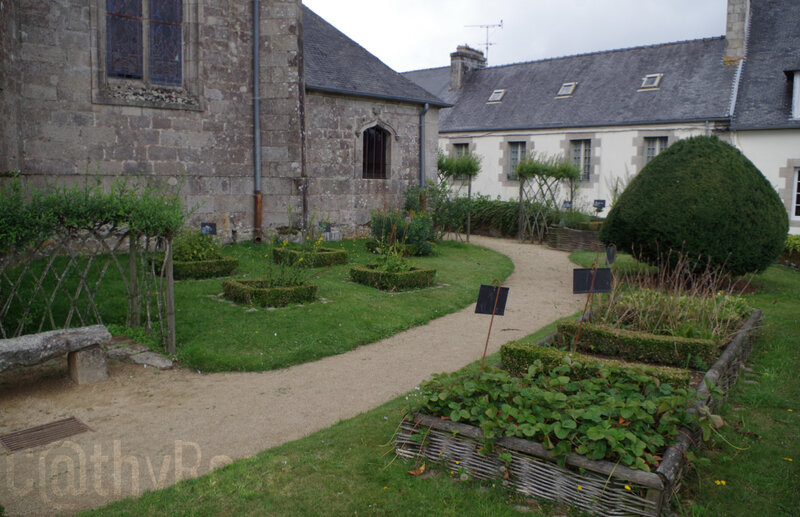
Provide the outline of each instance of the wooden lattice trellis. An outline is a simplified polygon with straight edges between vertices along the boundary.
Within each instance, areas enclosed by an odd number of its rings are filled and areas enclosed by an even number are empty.
[[[149,332],[156,331],[169,353],[175,353],[174,296],[171,257],[171,239],[155,236],[134,236],[127,229],[111,225],[102,225],[88,228],[66,230],[34,247],[0,256],[0,338],[9,338],[36,332],[102,323],[101,308],[108,300],[102,300],[101,287],[115,281],[122,282],[127,298],[126,325],[130,327],[144,326]],[[113,263],[119,276],[108,274]],[[121,258],[127,255],[127,265]]]
[[[559,208],[557,201],[562,179],[557,177],[535,175],[529,178],[520,178],[519,197],[520,202],[518,240],[522,242],[527,239],[534,240],[541,244],[546,236],[547,228],[547,218],[548,214]]]

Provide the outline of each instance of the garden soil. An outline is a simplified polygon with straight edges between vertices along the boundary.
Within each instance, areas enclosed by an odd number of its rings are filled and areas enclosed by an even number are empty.
[[[474,314],[474,304],[461,311],[347,353],[280,370],[266,372],[204,374],[185,368],[161,371],[121,361],[109,362],[110,380],[86,385],[74,385],[68,378],[63,359],[57,366],[32,367],[16,372],[0,374],[0,435],[74,416],[89,426],[92,430],[49,445],[8,454],[0,447],[0,501],[7,515],[44,515],[79,511],[207,473],[210,469],[301,437],[378,406],[413,389],[433,373],[453,371],[481,357],[491,317]],[[571,266],[566,253],[516,241],[473,236],[472,243],[499,251],[514,260],[515,270],[505,283],[510,289],[505,315],[495,318],[488,353],[497,351],[501,344],[530,334],[544,325],[582,309],[585,298],[571,294]]]

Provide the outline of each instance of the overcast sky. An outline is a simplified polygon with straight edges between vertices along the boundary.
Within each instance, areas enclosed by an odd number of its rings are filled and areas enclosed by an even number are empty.
[[[485,51],[486,29],[466,26],[499,24],[502,20],[503,28],[489,28],[489,66],[603,50],[724,35],[727,0],[302,0],[308,7],[395,70],[401,72],[449,65],[449,55],[461,43]]]

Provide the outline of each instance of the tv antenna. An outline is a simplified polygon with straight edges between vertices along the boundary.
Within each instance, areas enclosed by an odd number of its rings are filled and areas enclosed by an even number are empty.
[[[485,29],[486,33],[485,48],[485,57],[488,64],[489,47],[496,44],[489,41],[489,30],[495,28],[503,29],[503,20],[501,19],[499,24],[493,24],[471,25],[467,25],[464,27],[471,28],[478,28]]]

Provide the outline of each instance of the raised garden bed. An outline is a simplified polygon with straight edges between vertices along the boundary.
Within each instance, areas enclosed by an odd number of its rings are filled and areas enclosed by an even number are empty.
[[[347,255],[346,250],[321,247],[314,252],[277,247],[273,248],[273,258],[276,263],[281,264],[291,264],[298,263],[302,257],[304,266],[309,267],[320,267],[344,264],[347,260]]]
[[[236,268],[239,262],[238,258],[232,257],[223,257],[215,260],[195,261],[173,261],[173,277],[176,280],[189,279],[200,279],[224,276],[230,275]],[[156,268],[160,269],[160,262]]]
[[[594,245],[601,245],[599,238],[599,231],[589,230],[581,230],[555,226],[557,227],[548,227],[546,241],[548,247],[554,249],[571,252],[589,249]]]
[[[270,282],[265,279],[231,279],[223,281],[222,285],[224,296],[228,299],[237,303],[259,305],[263,307],[282,307],[292,303],[302,303],[315,300],[317,294],[318,286],[311,284],[304,284],[293,286],[270,286]]]
[[[408,271],[392,272],[383,271],[378,269],[373,265],[361,266],[359,265],[351,267],[350,274],[351,279],[356,282],[383,290],[396,291],[429,287],[434,283],[436,270],[427,268],[412,268]]]
[[[654,472],[635,470],[616,463],[592,460],[574,453],[567,456],[562,466],[544,445],[515,437],[504,437],[495,441],[493,450],[487,454],[484,448],[484,435],[480,428],[427,415],[417,414],[402,422],[394,440],[397,455],[406,458],[423,458],[428,461],[443,463],[450,472],[463,472],[478,479],[501,479],[505,485],[524,494],[567,503],[594,514],[603,516],[636,515],[658,517],[667,510],[669,502],[679,489],[686,464],[685,453],[693,443],[700,444],[697,430],[682,429],[675,444],[667,448],[662,460]],[[752,348],[761,313],[755,310],[704,377],[720,389],[724,397],[735,382]],[[712,398],[703,382],[697,390],[697,403],[717,410],[723,398]]]

